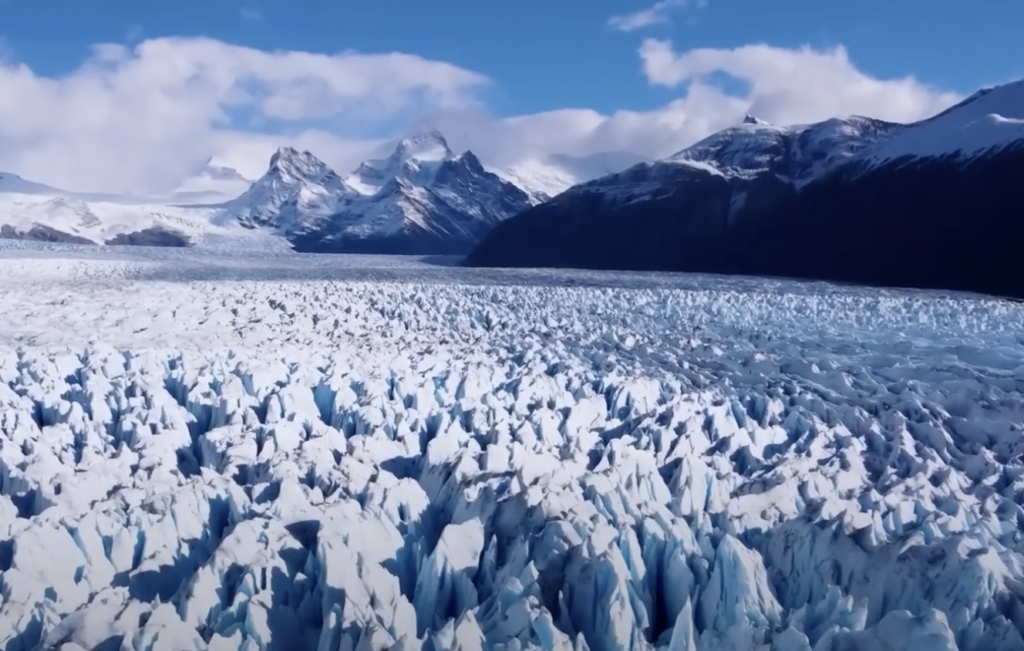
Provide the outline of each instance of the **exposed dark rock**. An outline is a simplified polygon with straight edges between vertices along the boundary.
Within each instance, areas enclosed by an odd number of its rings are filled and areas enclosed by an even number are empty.
[[[191,241],[188,236],[176,231],[158,226],[153,227],[130,233],[119,234],[105,242],[109,246],[141,246],[164,247],[187,247],[191,245]]]
[[[961,290],[1024,297],[1024,258],[1018,250],[1024,237],[1023,147],[965,161],[946,158],[899,159],[865,173],[856,163],[846,164],[801,189],[769,172],[746,182],[684,167],[677,178],[666,181],[658,194],[632,204],[595,192],[571,192],[498,225],[468,256],[467,264],[483,266],[523,266],[684,271],[807,278],[881,285]]]
[[[417,185],[400,176],[392,179],[372,198],[368,197],[349,205],[328,219],[320,228],[292,234],[290,238],[294,248],[301,252],[364,253],[406,255],[464,255],[499,222],[531,206],[531,199],[523,190],[484,169],[475,155],[467,152],[458,157],[454,156],[440,163],[429,182]],[[375,214],[381,224],[401,222],[401,229],[389,234],[385,228],[367,229],[363,227],[368,214]]]
[[[61,243],[94,245],[95,243],[88,239],[61,231],[45,225],[37,224],[27,231],[19,231],[10,225],[0,225],[0,238],[7,239]]]

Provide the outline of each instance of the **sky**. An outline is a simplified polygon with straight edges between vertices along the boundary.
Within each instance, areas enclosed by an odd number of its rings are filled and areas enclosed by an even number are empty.
[[[440,128],[455,149],[471,149],[492,166],[509,166],[558,154],[576,156],[624,151],[653,158],[669,155],[750,113],[777,124],[795,124],[856,113],[905,123],[932,115],[980,88],[1024,77],[1024,3],[1019,0],[861,0],[857,3],[815,0],[489,0],[178,0],[174,3],[131,0],[0,0],[0,170],[72,190],[144,193],[168,190],[199,170],[211,156],[253,178],[263,172],[273,151],[284,144],[309,150],[340,171],[348,171],[394,138],[426,125]]]

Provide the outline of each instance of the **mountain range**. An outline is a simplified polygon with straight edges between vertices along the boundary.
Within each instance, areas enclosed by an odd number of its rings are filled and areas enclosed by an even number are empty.
[[[485,168],[472,152],[454,153],[440,132],[430,129],[400,141],[387,158],[368,160],[343,178],[310,153],[284,147],[272,156],[268,172],[244,193],[224,208],[247,228],[270,228],[286,236],[299,251],[413,254],[466,253],[491,227],[547,197],[533,195]]]
[[[385,155],[364,162],[344,177],[311,153],[284,146],[272,155],[266,174],[252,181],[224,162],[212,157],[199,171],[166,196],[146,198],[68,192],[9,174],[0,174],[0,237],[93,244],[197,245],[213,241],[230,246],[288,246],[299,251],[411,254],[465,254],[496,224],[584,180],[597,177],[643,159],[620,151],[581,157],[559,156],[523,162],[511,167],[486,167],[472,151],[454,152],[440,131],[426,128],[396,142]]]
[[[1024,296],[1024,258],[1019,251],[1024,231],[1024,81],[980,91],[936,116],[912,124],[896,124],[863,117],[838,118],[810,125],[779,127],[748,116],[743,123],[715,134],[663,160],[642,164],[577,186],[500,224],[467,256],[468,265],[664,270],[810,278],[881,285],[938,288]]]
[[[610,152],[583,157],[554,156],[509,167],[487,166],[471,151],[455,152],[437,129],[420,130],[392,144],[392,148],[342,176],[311,153],[284,146],[271,157],[266,174],[253,182],[215,158],[167,197],[152,199],[66,192],[10,174],[0,174],[0,237],[102,244],[285,246],[299,251],[411,254],[465,254],[469,265],[661,270],[800,277],[895,286],[934,287],[1024,296],[1024,267],[1017,249],[1024,233],[1024,195],[1019,189],[1024,161],[1024,85],[1023,81],[983,90],[929,119],[907,125],[855,116],[796,126],[777,126],[751,116],[667,158],[651,162],[629,153]]]

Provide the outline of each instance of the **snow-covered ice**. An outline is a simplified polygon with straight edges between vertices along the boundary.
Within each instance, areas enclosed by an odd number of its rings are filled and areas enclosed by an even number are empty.
[[[444,261],[373,257],[306,257],[270,251],[258,258],[184,250],[93,250],[18,244],[0,258],[0,650],[379,650],[980,651],[1024,649],[1024,331],[1024,305],[977,297],[682,275],[463,269]]]

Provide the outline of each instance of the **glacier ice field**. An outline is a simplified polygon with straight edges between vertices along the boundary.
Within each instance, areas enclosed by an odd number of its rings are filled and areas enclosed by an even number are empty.
[[[449,260],[190,250],[104,250],[19,244],[0,252],[0,650],[514,651],[1010,651],[1024,648],[1024,304],[976,296],[693,275],[460,269]]]

